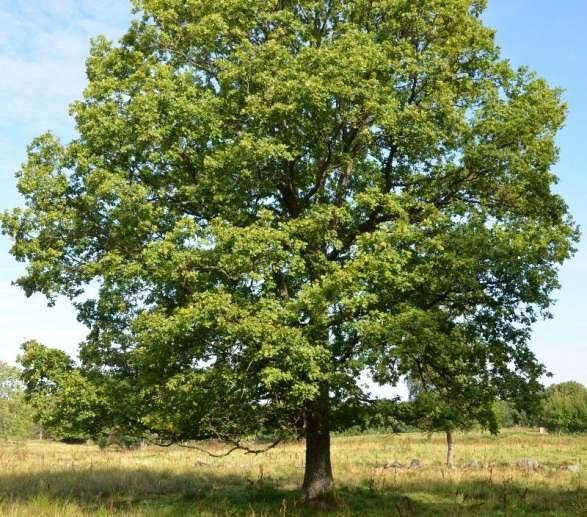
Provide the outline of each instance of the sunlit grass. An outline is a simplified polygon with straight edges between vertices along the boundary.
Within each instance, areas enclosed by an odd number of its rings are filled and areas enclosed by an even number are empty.
[[[101,450],[92,445],[67,445],[49,442],[30,442],[20,446],[0,444],[0,514],[5,515],[58,516],[101,515],[157,516],[162,515],[316,515],[318,511],[295,507],[296,491],[302,481],[304,452],[302,443],[285,444],[259,457],[238,453],[218,460],[192,449],[150,447],[135,451]],[[586,467],[587,463],[587,436],[541,435],[532,430],[506,431],[497,437],[479,433],[457,434],[456,451],[458,468],[449,471],[444,465],[445,443],[441,434],[430,437],[422,434],[374,435],[334,438],[333,458],[338,494],[342,504],[340,515],[587,515]],[[386,463],[409,465],[412,459],[419,459],[422,468],[383,468]],[[212,448],[219,449],[221,445],[211,444]]]

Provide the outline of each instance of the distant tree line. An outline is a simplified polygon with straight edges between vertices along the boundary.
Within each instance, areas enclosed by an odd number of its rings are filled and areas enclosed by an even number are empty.
[[[540,394],[536,405],[524,407],[518,400],[494,400],[489,408],[476,408],[461,406],[439,398],[438,393],[426,392],[410,396],[408,400],[381,399],[365,405],[351,413],[335,410],[335,420],[340,430],[353,426],[355,431],[380,430],[399,432],[421,431],[426,432],[441,432],[453,430],[466,430],[478,427],[494,432],[502,428],[521,427],[545,427],[549,432],[580,433],[587,432],[587,387],[574,381],[550,385]]]

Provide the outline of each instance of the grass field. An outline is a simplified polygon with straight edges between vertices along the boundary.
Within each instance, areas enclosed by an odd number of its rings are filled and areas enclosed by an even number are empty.
[[[29,516],[125,515],[133,516],[300,515],[322,515],[321,511],[295,507],[296,492],[303,475],[303,444],[286,444],[260,456],[248,456],[238,453],[222,459],[211,458],[200,452],[181,448],[145,448],[137,451],[101,450],[92,445],[75,446],[48,442],[30,442],[19,446],[0,444],[0,515]],[[390,515],[406,516],[411,515],[556,515],[587,516],[587,436],[542,435],[530,430],[503,431],[497,438],[478,433],[458,434],[456,440],[457,468],[451,471],[444,467],[445,446],[443,436],[415,434],[339,437],[333,441],[333,461],[341,509],[329,514],[369,516]],[[383,466],[387,463],[409,464],[413,458],[421,462],[420,468]]]

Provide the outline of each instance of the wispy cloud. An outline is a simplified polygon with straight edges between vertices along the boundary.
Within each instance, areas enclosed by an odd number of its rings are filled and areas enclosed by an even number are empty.
[[[112,39],[118,38],[127,26],[130,15],[130,3],[118,0],[13,0],[0,3],[0,139],[0,206],[14,205],[13,174],[24,157],[26,144],[35,136],[50,129],[63,138],[70,138],[74,132],[72,122],[68,115],[68,105],[80,95],[86,83],[85,72],[85,61],[90,45],[90,38],[101,33]]]
[[[67,118],[67,105],[80,95],[85,83],[84,62],[88,52],[90,38],[100,33],[112,38],[118,37],[127,24],[129,5],[124,2],[108,1],[104,2],[64,0],[18,0],[7,7],[0,7],[0,68],[3,72],[0,78],[0,99],[2,103],[2,130],[5,131],[16,125],[24,126],[30,131],[37,131],[51,128],[58,131],[64,131],[72,125]]]

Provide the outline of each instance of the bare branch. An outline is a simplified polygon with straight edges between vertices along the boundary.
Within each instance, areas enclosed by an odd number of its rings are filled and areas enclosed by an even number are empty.
[[[266,447],[258,449],[254,449],[244,445],[240,441],[228,440],[222,440],[232,445],[232,446],[228,451],[221,453],[215,453],[203,447],[182,442],[171,441],[167,443],[148,441],[152,444],[161,447],[167,447],[176,446],[199,451],[204,453],[211,457],[218,458],[226,457],[235,451],[239,450],[243,451],[247,454],[256,455],[264,453],[274,448],[282,442],[282,438],[279,438]]]

